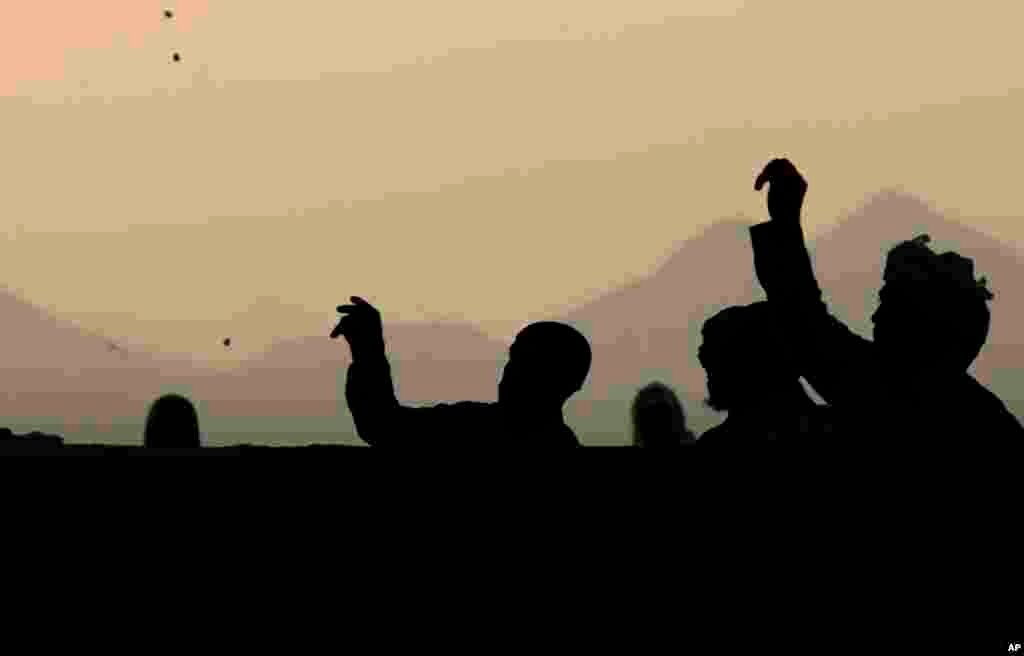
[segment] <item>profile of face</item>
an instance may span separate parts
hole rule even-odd
[[[697,351],[698,360],[706,372],[708,393],[705,405],[716,411],[730,411],[764,396],[766,390],[777,389],[799,379],[799,374],[785,357],[786,349],[775,311],[764,300],[750,305],[728,307],[707,320],[702,329],[703,340]]]
[[[589,370],[590,362],[590,350],[585,338],[570,326],[554,322],[538,322],[526,327],[516,337],[509,349],[509,359],[504,368],[498,387],[498,400],[500,404],[512,406],[547,406],[560,405],[580,387]]]
[[[706,374],[708,394],[705,405],[713,410],[721,412],[728,411],[742,394],[744,378],[740,367],[738,367],[727,346],[720,338],[705,332],[702,343],[698,349],[698,359]]]
[[[498,402],[507,405],[518,405],[529,401],[532,389],[529,381],[537,379],[535,362],[527,360],[526,355],[517,351],[517,344],[515,341],[509,350],[509,359],[504,368],[498,388]]]

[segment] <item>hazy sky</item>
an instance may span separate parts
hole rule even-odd
[[[1024,243],[1024,210],[1016,181],[1024,110],[1024,47],[1017,36],[1024,6],[1016,2],[633,0],[523,0],[499,3],[481,0],[265,1],[36,0],[5,3],[0,10],[0,101],[6,120],[0,210],[5,283],[29,299],[93,329],[213,355],[226,332],[235,333],[240,354],[278,335],[324,332],[334,306],[353,293],[374,299],[390,321],[461,315],[497,332],[649,272],[678,243],[722,216],[762,216],[763,199],[751,190],[755,173],[770,156],[789,154],[811,179],[806,219],[813,234],[881,187],[899,186],[1011,243]],[[160,17],[165,5],[178,13],[172,22]]]

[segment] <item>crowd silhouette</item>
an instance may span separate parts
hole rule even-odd
[[[973,261],[954,252],[934,253],[925,234],[895,245],[887,254],[871,341],[854,333],[829,312],[815,277],[800,221],[808,183],[788,159],[772,159],[755,179],[754,190],[767,189],[768,220],[750,227],[753,268],[768,300],[723,309],[705,320],[697,357],[707,376],[707,407],[727,415],[724,421],[697,437],[687,427],[685,409],[673,389],[658,381],[639,389],[631,405],[632,445],[639,448],[791,442],[829,444],[883,432],[893,444],[927,442],[1019,443],[1024,428],[1002,401],[967,373],[987,340],[991,319],[988,303],[994,298],[984,277],[976,281]],[[404,406],[396,399],[379,310],[359,296],[336,309],[342,316],[329,338],[345,337],[352,355],[344,392],[358,435],[367,445],[435,448],[580,447],[580,441],[564,419],[564,406],[585,384],[593,362],[589,341],[572,326],[550,320],[529,324],[515,336],[497,390],[497,402],[464,401],[424,407]],[[192,402],[179,395],[166,395],[153,402],[146,421],[144,446],[153,449],[194,449],[201,446],[198,417]],[[0,443],[63,444],[60,437],[35,433],[19,437],[4,428]],[[802,377],[827,404],[819,405],[806,393]]]
[[[927,245],[927,235],[904,242],[891,249],[887,256],[877,311],[872,315],[873,341],[857,335],[828,312],[815,277],[800,222],[807,182],[790,161],[777,158],[768,163],[755,182],[756,191],[768,184],[767,202],[770,220],[750,228],[756,276],[783,326],[789,346],[796,355],[799,372],[836,413],[836,424],[850,435],[868,435],[882,427],[893,439],[919,441],[1000,440],[1024,435],[1024,429],[1001,401],[966,372],[987,340],[990,318],[988,304],[993,298],[984,278],[975,281],[973,261],[952,252],[937,255]]]

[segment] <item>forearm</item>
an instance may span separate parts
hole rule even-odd
[[[753,226],[750,231],[754,254],[755,272],[770,301],[774,303],[784,304],[802,312],[827,312],[821,298],[822,294],[816,279],[802,228],[799,224],[778,224],[767,222]]]
[[[400,433],[395,425],[399,418],[400,405],[395,395],[391,374],[390,366],[383,348],[354,355],[353,361],[348,370],[345,391],[346,400],[359,437],[371,445],[383,444],[391,437]]]
[[[801,227],[797,224],[762,223],[751,228],[756,273],[772,305],[777,308],[800,364],[801,373],[822,397],[831,403],[839,402],[862,387],[865,377],[873,374],[873,348],[870,342],[852,332],[838,319],[829,313],[816,279]]]

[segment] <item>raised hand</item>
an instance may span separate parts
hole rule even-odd
[[[348,342],[354,359],[358,355],[371,355],[378,351],[382,353],[384,349],[382,324],[380,312],[361,297],[353,296],[349,298],[353,304],[337,306],[337,311],[344,315],[330,334],[330,338],[334,339],[343,334]]]
[[[767,205],[770,217],[774,222],[799,224],[803,201],[808,187],[807,182],[788,159],[773,159],[764,168],[755,181],[755,190],[760,191],[766,182],[770,185],[767,194]]]

